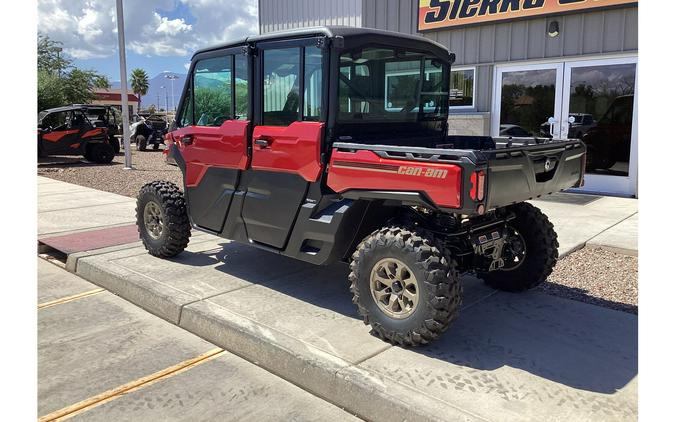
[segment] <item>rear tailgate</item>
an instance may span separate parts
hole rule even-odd
[[[585,157],[586,147],[580,140],[559,141],[536,145],[519,145],[513,141],[507,146],[505,141],[495,139],[499,148],[482,151],[488,161],[487,194],[487,209],[495,208],[531,199],[578,185],[582,180]]]

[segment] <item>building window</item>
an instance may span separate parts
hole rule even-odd
[[[470,68],[466,69],[455,69],[451,70],[449,104],[451,109],[471,109],[475,108],[475,68]]]

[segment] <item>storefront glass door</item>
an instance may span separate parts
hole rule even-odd
[[[583,191],[609,193],[631,196],[636,194],[637,160],[637,131],[635,107],[637,63],[635,59],[618,59],[612,60],[584,61],[565,63],[565,86],[562,116],[563,125],[562,130],[563,137],[583,139],[588,149],[585,184]]]
[[[586,184],[580,191],[631,196],[636,195],[637,163],[637,129],[635,109],[637,58],[622,58],[519,66],[498,66],[495,72],[496,78],[492,125],[492,136],[526,136],[576,138],[584,140],[588,147]]]
[[[563,66],[560,62],[554,64],[532,65],[513,67],[501,67],[497,69],[497,78],[495,112],[492,130],[494,136],[533,137],[531,136],[543,137],[560,136],[559,117],[562,112],[562,90]],[[548,122],[550,118],[557,119],[551,127]]]

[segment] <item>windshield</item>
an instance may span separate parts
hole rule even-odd
[[[343,122],[376,121],[413,122],[427,120],[441,120],[447,118],[448,106],[448,65],[436,58],[420,52],[389,48],[370,47],[343,53],[340,57],[339,90],[339,109],[338,120]]]

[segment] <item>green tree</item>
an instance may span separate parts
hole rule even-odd
[[[72,65],[72,61],[62,54],[62,43],[52,40],[46,35],[38,34],[38,111],[74,103],[90,103],[95,97],[93,92],[94,88],[109,88],[110,84],[108,78],[92,70],[81,70]]]
[[[56,74],[53,74],[45,70],[38,70],[38,87],[37,91],[38,97],[38,111],[56,107],[66,104],[66,99],[62,81]]]
[[[72,61],[62,56],[62,43],[57,41],[52,40],[46,35],[38,33],[38,44],[37,48],[38,52],[38,70],[58,74],[71,67]]]
[[[133,92],[138,96],[139,100],[139,110],[140,108],[141,99],[143,95],[147,94],[149,88],[148,75],[143,69],[137,68],[132,70],[131,75],[131,84]]]

